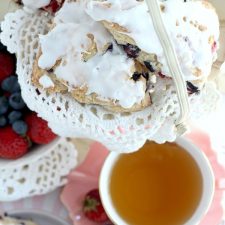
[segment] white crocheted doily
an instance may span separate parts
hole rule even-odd
[[[27,197],[44,194],[49,192],[59,187],[64,185],[67,181],[66,177],[69,173],[77,164],[77,151],[72,143],[66,139],[62,138],[58,145],[42,157],[32,163],[26,162],[23,164],[21,164],[17,167],[12,167],[5,169],[0,169],[0,201],[13,201]]]
[[[49,122],[49,126],[58,134],[65,137],[87,137],[99,141],[105,145],[108,149],[120,152],[128,152],[136,150],[144,144],[147,139],[154,140],[161,143],[167,141],[173,141],[177,135],[174,123],[179,114],[179,106],[175,90],[172,82],[165,79],[157,84],[156,91],[153,96],[153,105],[140,112],[132,113],[112,113],[99,106],[80,104],[73,99],[68,95],[54,94],[48,95],[42,90],[36,88],[31,83],[32,66],[39,47],[39,42],[38,35],[46,33],[49,29],[51,17],[44,12],[40,11],[33,12],[26,9],[21,9],[13,13],[7,14],[2,25],[1,41],[7,46],[9,51],[17,54],[18,62],[17,67],[17,71],[22,89],[22,95],[28,106],[39,114],[43,118]],[[199,96],[195,95],[190,98],[192,110],[192,116],[201,116],[215,109],[219,96],[215,88],[209,82]],[[166,91],[163,90],[166,86]]]

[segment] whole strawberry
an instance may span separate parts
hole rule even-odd
[[[47,122],[39,117],[38,117],[36,113],[32,112],[33,113],[28,114],[25,120],[28,126],[27,136],[35,143],[38,144],[47,144],[54,140],[56,137],[56,136],[48,126]]]
[[[86,217],[91,220],[95,222],[105,222],[109,220],[107,214],[106,214],[100,199],[99,191],[98,189],[94,189],[92,190],[86,194],[83,204],[83,211]]]
[[[4,52],[0,52],[0,85],[2,81],[7,77],[13,74],[15,70],[15,60],[14,56],[8,53]]]
[[[29,144],[27,140],[16,133],[13,130],[10,126],[7,126],[7,127],[0,129],[0,158],[11,159],[17,159],[21,157],[27,153],[29,146]]]

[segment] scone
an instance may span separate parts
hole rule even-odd
[[[38,87],[44,88],[48,92],[70,93],[73,98],[79,102],[89,104],[98,104],[112,111],[121,112],[129,112],[138,111],[143,109],[151,104],[151,99],[148,87],[152,79],[148,79],[151,75],[147,68],[135,59],[128,58],[122,47],[118,45],[110,34],[101,23],[96,22],[89,17],[85,12],[84,2],[71,2],[66,2],[53,21],[52,30],[47,34],[40,37],[40,51],[34,64],[32,79],[33,83]]]
[[[4,216],[0,216],[0,225],[37,225],[37,224],[31,221],[25,220],[15,219],[10,217]]]
[[[150,93],[147,90],[147,86],[149,78],[149,72],[137,61],[133,60],[130,68],[132,77],[130,77],[125,73],[126,77],[122,78],[120,82],[112,77],[109,82],[105,81],[102,82],[104,86],[99,86],[99,88],[103,90],[99,92],[96,88],[98,84],[95,83],[96,87],[94,92],[90,93],[90,86],[85,85],[75,86],[70,86],[70,82],[62,77],[61,79],[56,77],[57,72],[57,65],[63,64],[61,60],[53,67],[47,71],[40,68],[38,64],[41,54],[40,52],[35,62],[33,72],[32,81],[36,86],[40,88],[44,88],[49,93],[67,93],[69,92],[74,99],[81,103],[90,104],[97,104],[103,106],[111,111],[120,112],[125,112],[138,111],[150,105],[151,103]],[[118,99],[120,99],[120,104],[112,98],[104,99],[102,96],[104,96],[104,92],[108,92],[112,95],[116,96],[116,93],[113,92],[117,90],[117,85],[120,85],[123,89],[123,80],[125,84],[124,89],[120,93],[128,93],[121,98],[118,94]],[[133,104],[132,93],[133,90],[141,93],[140,100],[138,103]],[[96,93],[102,92],[101,96]],[[131,96],[127,96],[130,94],[127,92],[131,92]],[[102,85],[100,80],[96,82],[98,82]],[[73,71],[76,71],[75,67]],[[114,81],[114,87],[112,86]],[[135,88],[132,90],[132,86]],[[109,51],[114,51],[112,50],[106,50]],[[129,98],[127,100],[126,96]],[[130,104],[132,100],[132,105]],[[91,85],[91,83],[88,84]]]
[[[111,111],[120,112],[132,112],[141,110],[151,105],[151,98],[157,79],[171,78],[161,44],[154,29],[145,1],[132,0],[128,2],[124,0],[67,0],[52,22],[52,29],[45,35],[40,35],[40,50],[34,65],[32,78],[33,84],[50,92],[68,93],[80,103],[101,105]],[[198,93],[202,87],[210,72],[213,61],[215,57],[218,44],[219,28],[218,18],[212,6],[204,1],[192,1],[184,2],[176,0],[160,1],[162,14],[167,29],[174,44],[178,59],[187,84],[187,90],[189,94]]]
[[[161,11],[164,22],[175,48],[185,79],[188,81],[205,79],[209,75],[213,61],[216,56],[216,51],[218,46],[219,28],[219,24],[218,17],[213,7],[207,2],[203,0],[191,1],[168,0],[160,2]],[[113,36],[116,41],[123,47],[129,57],[136,59],[148,67],[150,71],[158,71],[168,77],[172,77],[168,70],[168,66],[164,57],[162,48],[153,26],[152,20],[148,12],[147,4],[143,1],[130,0],[128,5],[124,0],[113,1],[111,0],[92,0],[87,2],[87,7],[86,11],[93,20],[101,22]]]

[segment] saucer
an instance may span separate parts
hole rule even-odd
[[[9,215],[9,216],[17,218],[26,219],[24,220],[28,219],[31,220],[39,225],[69,225],[68,223],[62,220],[44,212],[38,211],[19,210],[18,210],[16,211],[11,211]]]

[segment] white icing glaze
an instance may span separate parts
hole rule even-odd
[[[23,4],[28,7],[31,8],[37,9],[40,8],[44,7],[48,5],[49,5],[51,0],[22,0]]]
[[[39,82],[42,86],[43,88],[47,88],[54,87],[54,84],[50,77],[46,75],[43,75],[39,80]]]
[[[46,35],[40,37],[40,41],[42,52],[42,54],[39,60],[39,66],[44,69],[52,68],[56,64],[57,60],[61,59],[60,63],[56,68],[54,73],[59,78],[68,82],[69,90],[79,87],[88,87],[87,94],[97,93],[100,99],[118,101],[121,106],[125,108],[131,108],[135,103],[139,103],[145,96],[145,89],[144,84],[140,81],[134,82],[131,78],[133,74],[132,68],[134,63],[133,60],[127,58],[126,54],[115,44],[111,36],[101,23],[96,22],[89,17],[85,12],[83,3],[74,2],[70,4],[66,2],[62,8],[58,13],[54,21],[55,27]],[[86,62],[83,61],[82,57],[82,53],[87,53],[87,49],[91,46],[91,40],[87,35],[91,33],[94,36],[98,53]],[[106,54],[103,50],[108,43],[113,43],[113,51],[107,51]]]
[[[219,32],[219,23],[218,18],[214,10],[208,8],[203,5],[202,1],[189,1],[185,3],[183,1],[173,0],[163,2],[165,9],[163,14],[163,18],[167,29],[172,39],[186,80],[193,80],[198,78],[193,75],[193,68],[198,67],[202,72],[202,76],[208,76],[210,72],[212,63],[215,58],[215,52],[212,52],[212,44],[209,44],[209,40],[210,36],[213,36],[215,41],[218,42]],[[168,67],[165,60],[161,46],[153,26],[152,21],[147,11],[147,6],[145,2],[139,2],[135,0],[130,0],[128,5],[127,0],[107,0],[102,2],[100,1],[90,0],[87,4],[86,12],[96,21],[106,20],[112,22],[117,23],[128,29],[128,35],[134,39],[138,46],[138,47],[147,52],[157,54],[159,60],[163,65],[162,72],[169,77]],[[197,22],[208,29],[200,33],[199,29],[190,24],[190,21]],[[184,22],[183,17],[186,17],[187,22]],[[177,21],[179,22],[179,26],[175,26]],[[111,7],[105,6],[110,3]]]

